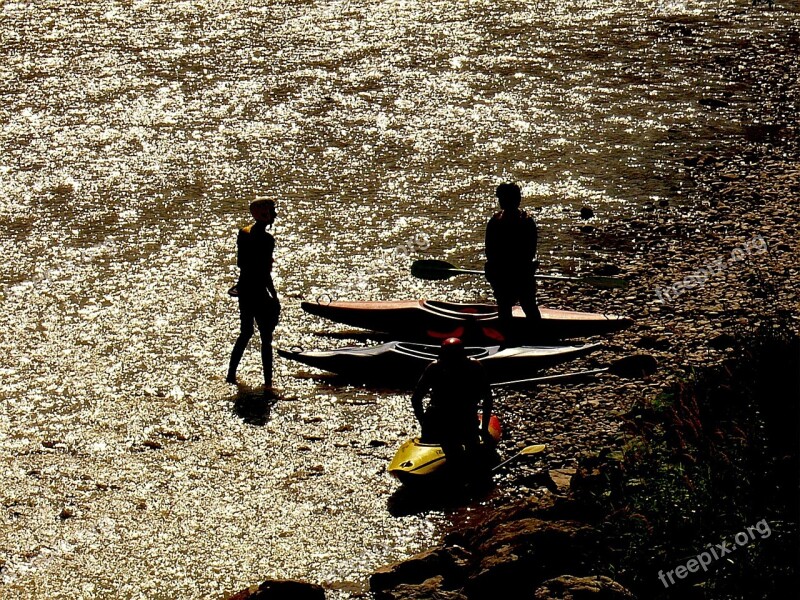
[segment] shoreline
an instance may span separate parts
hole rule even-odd
[[[503,401],[507,438],[516,442],[504,444],[504,455],[535,441],[548,443],[548,473],[543,477],[540,469],[518,466],[514,474],[498,479],[496,493],[471,511],[456,511],[442,546],[378,570],[371,579],[372,589],[380,598],[421,598],[437,592],[453,599],[482,597],[479,587],[452,587],[447,571],[460,562],[451,555],[462,542],[489,552],[478,559],[483,568],[495,559],[490,554],[503,548],[478,532],[482,527],[503,539],[503,524],[508,518],[525,520],[576,518],[565,501],[579,456],[590,456],[622,445],[621,416],[649,401],[694,370],[713,367],[728,359],[735,333],[760,326],[768,319],[782,319],[796,335],[800,330],[800,246],[795,243],[799,229],[793,218],[800,206],[800,139],[797,120],[798,96],[796,56],[800,50],[800,38],[795,30],[790,38],[781,40],[783,52],[775,53],[775,40],[755,39],[748,49],[751,71],[745,71],[747,84],[764,93],[757,112],[741,116],[741,138],[721,152],[714,148],[698,149],[697,154],[681,158],[694,186],[682,207],[663,200],[660,206],[645,205],[637,217],[583,228],[586,243],[603,250],[613,250],[628,261],[615,265],[632,284],[626,291],[593,290],[582,310],[600,309],[636,318],[633,328],[607,337],[605,347],[616,356],[645,352],[659,359],[659,371],[640,382],[611,377],[587,383],[537,388],[532,394],[515,394]],[[584,586],[622,599],[634,596],[607,578],[590,578],[580,581],[559,581],[536,597],[549,598],[557,587]],[[539,522],[527,533],[519,531],[523,545],[548,536]],[[682,281],[694,282],[667,299],[663,291]],[[567,298],[572,290],[548,291],[551,297]],[[586,367],[602,366],[602,362],[591,358]],[[709,110],[725,109],[708,101]]]
[[[462,600],[487,597],[486,583],[505,567],[505,554],[541,543],[555,548],[560,560],[577,564],[576,573],[538,582],[536,599],[559,598],[570,590],[592,591],[623,600],[635,596],[610,578],[586,573],[581,552],[597,543],[597,534],[571,500],[574,474],[579,470],[578,488],[592,478],[581,463],[600,452],[618,450],[624,443],[623,416],[648,406],[649,401],[697,369],[710,368],[728,359],[734,335],[777,317],[796,333],[800,330],[800,246],[792,242],[799,230],[792,217],[800,206],[800,139],[797,120],[798,86],[800,39],[796,30],[780,41],[767,36],[751,41],[745,53],[747,67],[726,65],[728,78],[759,91],[760,101],[736,116],[725,101],[698,95],[698,101],[709,110],[730,110],[741,131],[739,139],[700,149],[690,156],[674,158],[685,166],[691,189],[676,189],[676,197],[645,205],[637,216],[603,224],[598,217],[575,223],[587,246],[617,256],[596,268],[613,270],[632,282],[627,290],[582,290],[581,310],[598,310],[634,317],[634,327],[605,338],[606,359],[587,359],[584,366],[591,369],[626,354],[644,353],[656,356],[660,367],[655,374],[639,381],[610,377],[582,383],[539,387],[528,393],[512,393],[497,402],[504,414],[505,436],[500,451],[506,456],[532,442],[548,443],[546,466],[518,464],[514,471],[496,478],[497,486],[489,498],[449,513],[452,524],[439,545],[407,559],[375,570],[370,579],[371,592],[348,590],[351,598],[371,597],[389,599],[435,598]],[[574,305],[575,288],[547,289],[547,305]],[[271,583],[265,581],[260,592],[255,586],[234,597],[256,599]],[[322,598],[323,588],[311,586],[308,592]],[[682,281],[692,282],[680,289],[672,287]],[[464,550],[465,546],[482,554],[475,556]]]
[[[635,217],[599,225],[584,235],[587,242],[617,253],[620,261],[612,264],[632,283],[627,290],[584,290],[580,310],[598,310],[634,317],[634,327],[604,339],[610,360],[625,354],[649,353],[659,360],[659,371],[641,383],[610,378],[575,386],[542,387],[536,391],[535,406],[523,395],[508,404],[508,411],[531,424],[543,425],[557,435],[566,429],[557,417],[582,414],[593,417],[604,410],[611,416],[607,432],[585,431],[585,444],[555,444],[550,467],[575,466],[570,457],[576,450],[614,443],[613,414],[657,393],[687,369],[718,363],[724,357],[722,341],[736,328],[759,323],[758,317],[792,312],[796,331],[800,326],[797,314],[800,300],[800,246],[791,242],[798,237],[798,226],[791,217],[800,207],[800,170],[797,113],[797,66],[792,60],[800,47],[796,34],[794,40],[785,40],[785,52],[766,56],[756,39],[751,51],[757,64],[768,58],[775,63],[759,64],[751,85],[761,78],[763,90],[777,89],[778,100],[770,99],[759,105],[765,112],[754,116],[754,121],[740,123],[743,133],[736,147],[719,154],[710,148],[699,149],[695,155],[680,158],[694,184],[689,206],[647,206]],[[675,297],[673,302],[662,302],[658,293],[721,261],[725,266]],[[550,297],[558,297],[566,306],[573,290],[549,290]],[[791,88],[770,87],[776,80],[791,83]],[[525,436],[523,424],[508,437]],[[591,361],[587,367],[602,366],[602,361]],[[552,411],[552,404],[561,404],[562,411]]]

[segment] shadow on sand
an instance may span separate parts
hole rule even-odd
[[[239,383],[237,392],[228,398],[233,404],[233,412],[246,423],[255,426],[265,426],[268,422],[271,410],[276,403],[282,398],[273,390],[268,388],[253,388]]]
[[[474,502],[487,498],[495,489],[495,485],[491,478],[487,476],[472,482],[468,485],[444,478],[439,481],[426,484],[421,483],[414,485],[404,484],[391,495],[387,502],[387,509],[393,517],[411,516],[433,511],[452,512]]]

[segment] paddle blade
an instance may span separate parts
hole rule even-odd
[[[657,368],[657,360],[651,355],[640,354],[621,358],[615,361],[609,365],[609,372],[620,377],[627,378],[637,378],[646,376],[655,372]]]
[[[495,466],[492,470],[492,472],[496,472],[523,456],[538,454],[544,451],[546,446],[543,444],[537,444],[535,445],[531,445],[524,448],[519,452]]]
[[[520,450],[520,455],[526,456],[529,455],[538,454],[542,452],[546,449],[546,444],[535,444],[537,445],[532,445],[525,447],[521,452]]]
[[[456,267],[450,263],[440,260],[418,260],[413,263],[411,267],[411,272],[412,276],[422,279],[429,280],[447,280],[457,274],[455,271]]]

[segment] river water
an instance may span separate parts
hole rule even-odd
[[[328,584],[335,597],[362,586],[369,570],[434,543],[449,517],[438,511],[394,517],[387,505],[396,488],[384,468],[395,447],[414,431],[407,395],[321,382],[282,360],[276,365],[281,401],[268,407],[257,394],[234,390],[222,381],[237,325],[237,305],[224,293],[235,279],[235,234],[247,221],[247,203],[260,194],[278,199],[276,283],[283,296],[284,316],[276,332],[276,346],[332,347],[345,341],[317,334],[331,327],[300,313],[299,300],[326,294],[355,299],[486,297],[482,281],[424,284],[407,274],[411,258],[434,257],[480,266],[483,224],[493,208],[492,189],[500,180],[517,179],[540,224],[546,268],[577,252],[595,256],[576,233],[580,206],[593,206],[600,221],[634,213],[647,203],[680,202],[685,181],[681,157],[738,135],[737,118],[759,99],[722,76],[749,35],[779,35],[797,21],[796,2],[770,12],[741,1],[543,0],[538,2],[456,1],[43,1],[2,3],[0,15],[0,216],[2,243],[0,334],[0,595],[4,598],[217,598],[267,577],[298,577]],[[260,377],[255,340],[241,368],[242,381],[255,387]],[[728,101],[727,110],[711,110],[697,101],[706,96]]]

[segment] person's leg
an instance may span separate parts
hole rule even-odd
[[[272,387],[273,369],[273,354],[272,343],[273,333],[278,321],[278,314],[277,303],[266,295],[260,302],[254,316],[259,330],[261,341],[261,355],[265,386]]]
[[[240,320],[240,333],[235,343],[231,354],[226,381],[230,383],[236,383],[236,372],[247,345],[254,332],[254,317],[250,303],[248,300],[240,296],[239,298]]]
[[[541,319],[541,315],[537,303],[537,283],[533,273],[520,282],[519,293],[520,304],[527,320],[535,323]]]
[[[506,342],[511,342],[514,336],[513,327],[513,309],[516,299],[508,284],[498,282],[493,284],[492,286],[498,309],[498,327]]]
[[[434,409],[428,408],[423,417],[421,429],[422,429],[420,438],[421,442],[429,444],[436,444],[441,443],[443,432],[446,426],[438,412]]]
[[[456,480],[465,482],[467,474],[467,457],[461,440],[454,436],[448,435],[443,438],[441,444],[446,460],[447,468]]]
[[[267,333],[261,333],[261,353],[262,367],[264,376],[265,387],[272,387],[273,373],[273,361],[272,338],[272,332]]]

